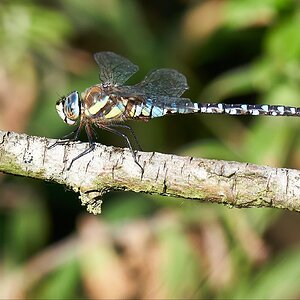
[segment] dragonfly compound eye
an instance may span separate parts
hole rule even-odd
[[[56,104],[56,108],[58,115],[62,118],[64,122],[70,125],[71,125],[75,124],[80,115],[80,100],[79,95],[77,91],[74,91],[65,97],[61,98]]]

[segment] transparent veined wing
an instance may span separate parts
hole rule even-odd
[[[171,97],[173,97],[173,99],[178,98],[188,89],[186,78],[184,75],[173,69],[159,69],[152,71],[147,75],[143,81],[139,83],[132,86],[117,86],[112,88],[110,92],[118,96],[125,97],[134,97],[139,102],[145,102],[147,98],[151,98],[162,99],[166,100]],[[154,97],[156,96],[162,96],[160,97]]]
[[[152,95],[171,96],[180,97],[188,88],[186,77],[184,75],[173,69],[163,68],[165,69],[159,69],[152,71],[148,73],[143,81],[133,86],[136,90],[142,92],[147,95]]]
[[[127,81],[133,74],[137,72],[139,68],[137,66],[127,59],[112,52],[99,52],[94,54],[94,58],[98,65],[100,69],[100,79],[102,83],[109,82],[115,84],[120,85]]]

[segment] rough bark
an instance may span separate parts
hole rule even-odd
[[[115,148],[97,144],[95,150],[75,161],[68,171],[71,160],[88,147],[88,143],[76,142],[71,142],[65,145],[58,145],[48,150],[48,146],[53,144],[55,140],[10,132],[0,132],[0,171],[11,174],[35,178],[62,184],[80,193],[81,202],[87,206],[88,211],[95,213],[101,213],[101,196],[105,193],[112,190],[120,190],[172,196],[199,201],[205,201],[222,204],[233,207],[274,207],[300,211],[300,172],[296,170],[263,166],[245,163],[213,160],[156,153],[137,152],[138,162],[143,166],[144,172],[134,162],[131,154],[128,149]]]

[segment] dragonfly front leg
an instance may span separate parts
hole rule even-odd
[[[58,145],[63,145],[67,144],[71,141],[75,141],[78,140],[78,136],[81,130],[82,126],[80,124],[80,126],[75,129],[75,130],[68,134],[62,137],[63,138],[57,141],[53,144],[47,147],[49,149],[50,149]],[[73,135],[75,135],[71,138],[68,138],[72,136]]]
[[[85,125],[85,130],[88,138],[89,144],[89,148],[88,148],[74,158],[72,160],[70,164],[67,169],[68,170],[70,170],[71,167],[74,162],[81,157],[89,153],[94,150],[95,146],[95,143],[93,139],[94,130],[88,125]]]

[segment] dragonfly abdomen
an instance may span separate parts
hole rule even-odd
[[[193,103],[197,113],[214,114],[219,114],[242,115],[252,115],[254,116],[259,115],[282,116],[300,116],[300,108],[293,107],[280,105],[269,105],[265,104],[261,105],[239,104],[210,103]]]
[[[281,116],[300,116],[300,108],[293,107],[280,105],[269,105],[265,104],[261,105],[239,104],[211,103],[193,103],[188,101],[176,104],[170,105],[165,105],[162,103],[158,105],[153,104],[150,100],[143,104],[136,106],[136,110],[134,116],[135,118],[139,118],[143,117],[152,118],[164,116],[170,114],[190,114],[194,113],[215,114],[243,115],[251,115],[256,116],[260,115]]]
[[[181,114],[179,113],[185,114],[194,113],[198,112],[198,107],[196,110],[193,104],[189,99],[179,98],[174,98],[174,101],[172,101],[172,97],[168,97],[166,102],[164,99],[166,97],[157,97],[157,100],[154,96],[153,99],[149,98],[143,103],[134,104],[133,108],[132,108],[131,112],[134,112],[130,116],[136,119],[149,119],[164,116],[168,114]]]

